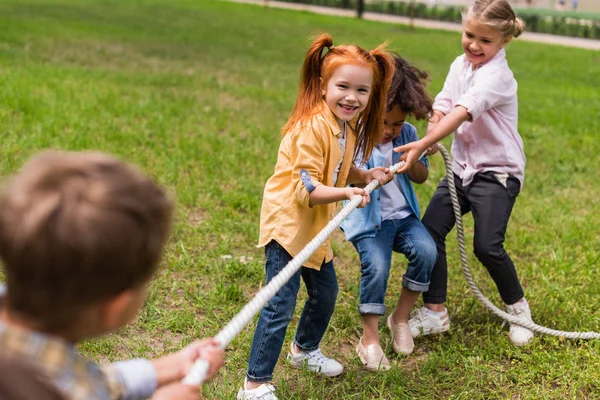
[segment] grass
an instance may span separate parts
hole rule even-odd
[[[337,43],[356,43],[371,49],[386,39],[392,48],[431,74],[430,93],[439,92],[451,61],[460,53],[459,34],[379,23],[215,1],[171,0],[0,0],[0,175],[9,175],[32,155],[44,148],[95,149],[110,152],[137,164],[171,190],[178,200],[177,222],[160,271],[152,285],[146,305],[135,322],[111,336],[81,344],[82,353],[101,362],[139,356],[153,357],[178,348],[195,339],[216,334],[264,284],[264,253],[255,247],[263,185],[274,168],[279,140],[279,130],[291,111],[308,37],[327,30]],[[520,129],[528,158],[525,184],[510,221],[506,247],[516,263],[537,323],[558,329],[600,331],[600,274],[600,207],[597,174],[600,158],[600,57],[597,52],[516,41],[508,49],[509,62],[520,85]],[[454,327],[447,335],[418,339],[414,355],[400,359],[387,350],[397,367],[387,374],[365,373],[353,353],[360,327],[357,305],[359,263],[354,248],[336,231],[333,242],[340,288],[337,309],[321,346],[326,353],[338,358],[348,370],[340,379],[326,380],[287,367],[281,358],[274,377],[282,399],[525,399],[600,398],[600,343],[538,336],[533,344],[523,349],[510,346],[506,328],[470,295],[460,271],[454,235],[449,236],[449,305]],[[243,378],[254,327],[252,323],[232,342],[226,353],[227,361],[218,378],[204,386],[206,398],[233,398]],[[443,175],[441,157],[433,157],[430,180],[416,189],[424,208]],[[405,261],[396,256],[386,303],[392,308],[400,288]],[[476,279],[497,305],[501,302],[486,271],[470,256]],[[467,243],[472,235],[472,219],[466,218]],[[296,319],[287,333],[286,347],[293,336]],[[382,323],[384,344],[390,338]]]

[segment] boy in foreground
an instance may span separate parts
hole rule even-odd
[[[223,364],[223,352],[213,339],[194,342],[180,351],[152,361],[140,359],[116,363],[101,367],[77,354],[75,345],[83,340],[114,332],[132,320],[142,306],[147,295],[146,286],[155,272],[170,231],[172,214],[172,203],[164,190],[134,167],[105,154],[56,152],[48,151],[35,156],[8,183],[0,195],[0,254],[6,281],[6,293],[0,295],[0,355],[20,358],[36,364],[51,383],[68,399],[134,399],[151,397],[155,400],[172,399],[198,399],[200,388],[179,383],[197,358],[207,359],[211,367],[206,377],[211,378]]]

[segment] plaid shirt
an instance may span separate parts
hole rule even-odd
[[[148,360],[133,360],[101,366],[86,359],[77,353],[75,346],[56,336],[52,336],[8,325],[0,321],[0,353],[10,357],[16,357],[27,360],[36,365],[63,394],[68,400],[128,400],[149,398],[156,388],[156,378],[154,368]],[[2,304],[2,288],[0,283],[0,309]]]

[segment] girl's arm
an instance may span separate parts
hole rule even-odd
[[[355,187],[348,187],[342,188],[319,185],[310,193],[309,202],[311,207],[317,205],[326,204],[343,200],[351,200],[357,195],[363,195],[363,200],[358,208],[366,206],[370,201],[370,197],[363,188]],[[374,179],[378,180],[380,186],[384,184],[390,179],[389,168],[378,167],[368,170],[364,170],[352,165],[350,168],[347,180],[347,184],[368,184]]]
[[[389,168],[381,167],[375,167],[368,170],[362,169],[352,165],[350,168],[347,180],[347,184],[354,184],[365,185],[370,183],[373,179],[377,179],[379,183],[379,187],[394,177],[389,173]]]
[[[424,137],[418,141],[394,148],[394,152],[405,152],[400,159],[406,161],[406,165],[395,173],[405,173],[415,165],[423,152],[436,143],[453,133],[463,123],[471,119],[471,116],[465,107],[458,105],[451,112],[441,119],[431,131]]]
[[[357,207],[361,208],[366,206],[370,202],[370,197],[363,188],[353,187],[346,187],[344,188],[327,186],[322,184],[315,187],[309,195],[309,203],[310,207],[332,203],[344,200],[352,200],[357,195],[363,196],[362,203]]]

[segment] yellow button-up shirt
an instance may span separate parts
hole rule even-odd
[[[334,170],[342,159],[335,187],[345,187],[349,171],[353,163],[353,157],[356,140],[355,131],[355,121],[346,124],[346,142],[344,155],[338,139],[343,133],[334,115],[323,100],[314,114],[302,127],[298,126],[283,137],[278,152],[278,158],[274,173],[267,182],[264,191],[261,213],[259,247],[264,246],[274,239],[294,257],[320,232],[335,215],[336,203],[309,207],[309,192],[301,178],[301,171],[307,172],[314,187],[322,184],[333,187]],[[318,270],[324,262],[330,262],[333,256],[329,237],[324,244],[312,254],[304,266]]]

